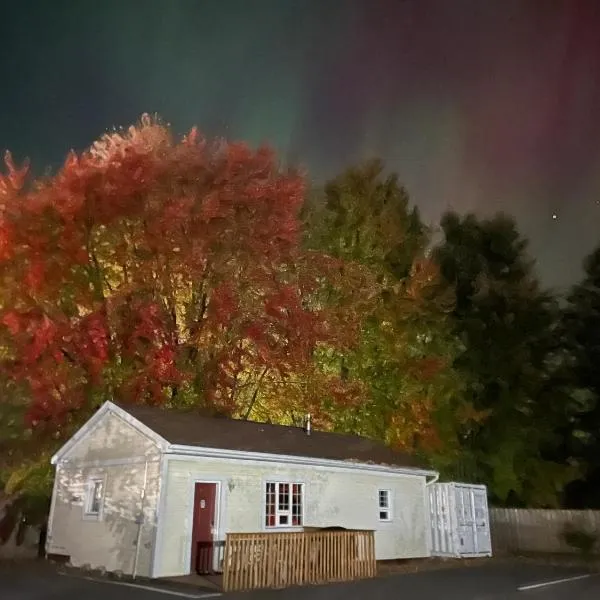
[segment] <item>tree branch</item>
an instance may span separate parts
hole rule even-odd
[[[269,369],[268,367],[265,367],[259,378],[250,403],[246,412],[242,420],[248,420],[256,402],[261,383]]]

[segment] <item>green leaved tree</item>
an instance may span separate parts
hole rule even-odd
[[[569,427],[565,433],[564,460],[575,460],[582,468],[581,477],[569,484],[566,489],[565,502],[571,508],[591,508],[600,509],[600,313],[600,246],[586,258],[584,265],[584,276],[581,282],[572,288],[563,311],[563,328],[568,364],[572,370],[574,386],[577,390],[574,418],[568,423]]]
[[[341,260],[340,269],[360,266],[369,277],[368,300],[361,304],[360,314],[349,313],[349,321],[360,322],[359,343],[351,349],[321,358],[329,361],[330,368],[339,370],[344,378],[361,382],[364,397],[358,407],[338,412],[333,424],[335,428],[381,439],[398,448],[428,456],[434,464],[447,472],[458,460],[458,429],[476,417],[475,411],[464,402],[463,383],[451,365],[461,345],[450,329],[451,296],[442,288],[437,269],[427,255],[430,233],[395,174],[386,175],[381,161],[370,161],[348,169],[311,195],[305,207],[306,244]],[[343,303],[347,289],[330,289],[325,302]]]
[[[464,461],[460,475],[464,478],[487,483],[494,502],[535,506],[550,506],[558,504],[563,486],[574,474],[570,467],[553,460],[553,451],[560,442],[556,433],[557,426],[563,423],[570,398],[570,389],[561,378],[557,303],[550,294],[541,289],[534,272],[534,265],[527,253],[527,242],[520,234],[513,219],[503,215],[488,219],[479,219],[473,215],[462,217],[448,212],[441,221],[444,240],[434,253],[443,277],[455,294],[454,329],[466,347],[453,363],[467,382],[467,394],[474,407],[488,416],[478,424],[463,431]]]

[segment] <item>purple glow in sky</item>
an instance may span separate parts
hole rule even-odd
[[[0,99],[0,148],[9,147],[19,156],[29,155],[39,168],[58,164],[70,147],[83,148],[110,126],[130,124],[143,112],[158,112],[181,131],[196,123],[207,133],[273,144],[285,157],[305,165],[314,179],[321,180],[354,161],[378,154],[397,172],[426,217],[434,222],[447,207],[489,213],[501,210],[515,215],[530,241],[546,284],[565,285],[578,277],[581,258],[600,241],[600,1],[592,0],[145,0],[65,1],[28,0],[5,7],[0,23],[2,88]]]

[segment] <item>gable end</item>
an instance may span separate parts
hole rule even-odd
[[[111,427],[109,422],[113,421],[123,426],[124,431],[128,431],[138,435],[144,442],[145,449],[144,454],[150,451],[159,452],[165,451],[170,444],[162,437],[121,408],[107,400],[97,411],[54,455],[51,459],[51,464],[55,465],[63,460],[68,459],[71,454],[76,453],[77,449],[88,440],[93,441],[94,435],[97,435],[103,426]],[[110,453],[110,446],[106,446],[106,450]],[[132,454],[136,454],[135,449],[132,447]]]

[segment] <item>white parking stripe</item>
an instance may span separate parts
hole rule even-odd
[[[96,583],[117,585],[134,588],[145,590],[157,593],[198,600],[220,597],[222,594],[217,592],[213,593],[194,594],[190,593],[176,591],[163,588],[132,583],[109,580],[96,579],[92,577],[83,577],[75,576],[65,573],[59,573],[62,575],[78,579],[82,579]]]
[[[591,577],[590,573],[589,574],[582,575],[565,578],[532,584],[518,587],[516,591],[526,591],[559,584],[566,583],[579,580],[584,579]]]
[[[181,597],[195,599],[215,598],[221,596],[221,593],[215,593],[193,594],[151,586],[136,584],[125,582],[96,580],[92,578],[85,578],[92,581],[129,587],[136,588],[159,593]]]

